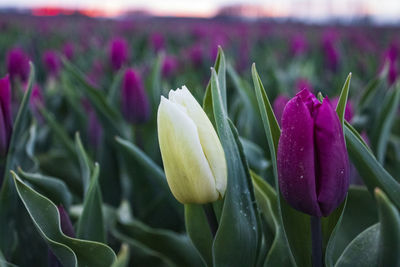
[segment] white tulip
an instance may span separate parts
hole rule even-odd
[[[159,142],[164,168],[169,186],[175,198],[183,204],[190,203],[195,203],[202,204],[215,201],[223,197],[226,189],[227,179],[227,170],[225,157],[223,149],[214,127],[201,107],[185,86],[181,87],[183,88],[169,92],[169,100],[162,96],[157,115],[158,134]]]

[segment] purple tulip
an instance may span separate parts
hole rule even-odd
[[[165,56],[162,66],[162,73],[163,77],[168,77],[172,75],[178,68],[178,60],[173,56]]]
[[[82,105],[88,117],[87,131],[89,139],[89,143],[94,147],[97,148],[100,144],[103,134],[103,129],[98,119],[95,111],[87,98],[82,100]]]
[[[282,116],[282,131],[278,146],[277,157],[278,172],[280,189],[284,198],[295,209],[317,217],[328,216],[344,199],[349,186],[349,162],[344,139],[342,127],[338,116],[326,97],[321,104],[314,95],[307,90],[303,90],[287,103]]]
[[[165,47],[165,40],[163,36],[159,33],[153,33],[150,38],[151,42],[151,44],[155,52],[158,52],[164,49]]]
[[[124,39],[120,38],[116,38],[111,41],[111,42],[109,54],[111,64],[114,71],[118,70],[127,62],[129,55],[128,47],[128,43]]]
[[[32,89],[32,92],[30,100],[30,106],[33,113],[39,122],[43,122],[44,121],[42,116],[40,112],[40,108],[43,107],[44,103],[44,99],[42,93],[42,91],[39,85],[35,84]]]
[[[292,55],[297,56],[304,54],[307,50],[307,42],[305,38],[302,34],[296,34],[291,40],[291,45],[290,47]]]
[[[149,119],[150,113],[150,108],[148,100],[141,77],[139,76],[138,72],[133,69],[127,69],[124,75],[123,84],[121,95],[122,112],[126,120],[133,124],[144,123]]]
[[[331,69],[332,71],[336,71],[338,70],[340,57],[339,52],[336,47],[335,43],[336,37],[334,32],[328,32],[324,34],[322,42],[322,45],[325,57],[325,61],[327,65],[327,67]]]
[[[64,55],[68,60],[72,60],[74,56],[75,52],[74,45],[71,43],[66,43],[63,47],[63,53]]]
[[[19,48],[13,48],[8,52],[7,57],[7,69],[10,76],[13,80],[18,77],[22,82],[26,82],[28,78],[29,74],[29,57],[25,54],[23,50]]]
[[[287,103],[290,99],[285,95],[280,95],[276,97],[273,103],[273,108],[275,115],[276,118],[280,126],[281,126],[281,120],[284,109]]]
[[[348,99],[345,109],[345,114],[344,116],[346,121],[350,122],[353,117],[354,113],[353,111],[353,107],[352,103],[350,99]],[[334,97],[331,102],[332,108],[335,109],[336,109],[337,104],[339,100],[339,97]]]
[[[59,72],[61,67],[61,63],[57,53],[54,51],[48,51],[44,52],[42,59],[45,66],[51,77],[52,76],[57,76]]]
[[[192,65],[196,67],[201,66],[201,65],[203,61],[203,50],[201,46],[199,45],[195,45],[191,47],[190,47],[187,52],[189,58],[192,63]]]
[[[11,88],[10,81],[8,75],[1,79],[0,80],[0,157],[6,156],[8,149],[12,133],[12,125],[11,102]]]

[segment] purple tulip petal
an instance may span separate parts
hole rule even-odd
[[[323,215],[327,216],[344,200],[349,184],[349,163],[343,135],[343,131],[338,117],[335,111],[332,107],[327,98],[325,98],[321,106],[316,110],[314,119],[315,129],[316,163],[316,169],[318,200]]]
[[[293,208],[315,216],[321,216],[321,212],[317,200],[315,178],[314,138],[314,123],[308,108],[299,95],[289,101],[284,110],[282,118],[282,132],[279,142],[277,160],[280,189],[283,196]]]

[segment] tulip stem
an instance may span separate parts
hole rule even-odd
[[[323,265],[322,252],[322,236],[321,219],[320,217],[312,216],[311,217],[311,228],[312,248],[312,266],[315,267],[322,267]]]
[[[207,218],[207,219],[213,238],[215,237],[218,227],[218,223],[213,207],[214,206],[210,203],[203,205],[203,209]]]

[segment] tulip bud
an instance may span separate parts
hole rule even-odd
[[[151,40],[151,44],[155,52],[158,52],[164,49],[165,47],[165,40],[163,36],[159,33],[153,33],[150,38]]]
[[[222,198],[225,193],[227,181],[227,170],[224,151],[212,124],[201,107],[185,86],[181,87],[183,88],[169,92],[169,100],[161,96],[161,102],[159,106],[157,119],[159,143],[165,172],[170,189],[177,200],[184,204],[193,203],[202,204],[212,202]]]
[[[27,81],[29,74],[29,59],[22,49],[18,48],[13,48],[8,52],[7,57],[7,69],[10,76],[13,80],[17,77],[23,82]]]
[[[8,148],[10,141],[12,133],[12,125],[11,102],[11,88],[9,79],[8,75],[0,80],[0,156],[3,157],[7,154]]]
[[[73,43],[66,43],[63,47],[63,53],[65,57],[69,60],[72,60],[74,56],[75,52],[74,46]]]
[[[173,56],[166,56],[164,59],[162,66],[162,73],[163,77],[167,77],[173,74],[178,68],[178,60]]]
[[[139,75],[136,71],[132,69],[127,69],[124,75],[122,91],[121,96],[122,112],[126,120],[134,124],[142,123],[146,122],[149,118],[150,114],[150,108],[148,100],[141,77]]]
[[[342,127],[338,116],[326,97],[321,104],[308,90],[303,90],[287,103],[282,116],[282,131],[278,146],[277,157],[278,173],[280,189],[284,198],[295,209],[314,216],[328,216],[344,199],[349,186],[349,162]]]
[[[127,43],[124,39],[118,38],[112,40],[110,48],[110,55],[109,53],[110,60],[113,70],[117,71],[118,70],[125,64],[128,59],[128,45]]]
[[[52,51],[46,51],[43,55],[43,62],[46,68],[50,75],[51,76],[57,76],[61,66],[61,63],[58,56],[56,52]]]

